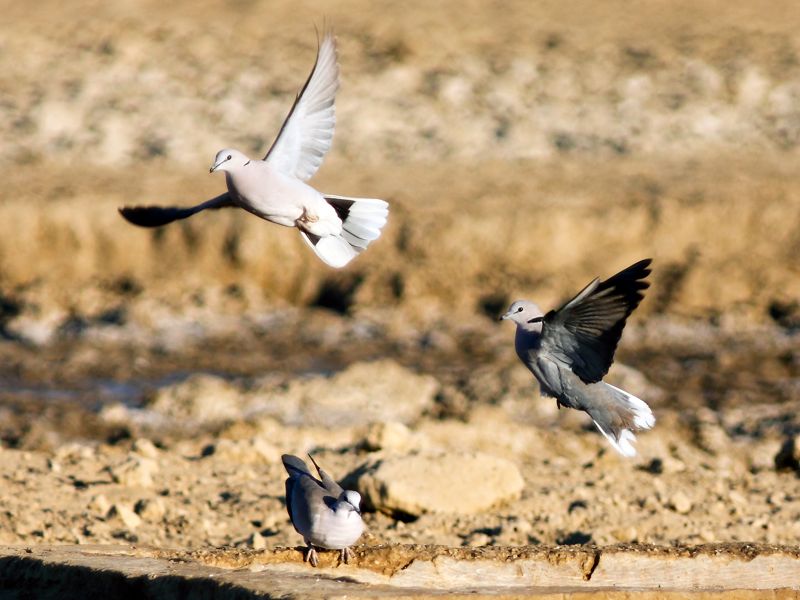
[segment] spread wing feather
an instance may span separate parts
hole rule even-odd
[[[601,380],[612,364],[615,351],[628,317],[643,299],[643,291],[650,286],[645,280],[650,273],[651,259],[645,259],[634,264],[605,281],[596,279],[560,308],[549,312],[543,319],[541,350],[550,358],[570,369],[586,383],[594,383]]]
[[[133,207],[126,206],[118,209],[119,213],[129,222],[140,227],[156,227],[165,225],[174,221],[187,218],[201,211],[209,209],[216,209],[235,206],[228,192],[226,192],[214,198],[192,207],[133,206]]]
[[[319,46],[316,61],[311,73],[297,97],[277,137],[264,159],[284,174],[306,181],[316,173],[331,145],[335,127],[335,96],[339,86],[339,73],[335,38],[331,32],[326,32]]]

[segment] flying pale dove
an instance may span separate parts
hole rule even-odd
[[[134,206],[119,209],[123,217],[133,224],[145,227],[156,227],[189,217],[203,210],[227,207],[238,207],[266,220],[284,226],[298,228],[303,238],[322,261],[335,268],[343,267],[379,236],[388,216],[388,205],[384,200],[355,198],[322,194],[305,182],[315,174],[331,146],[335,124],[335,94],[340,86],[335,37],[328,31],[319,45],[316,62],[308,79],[297,97],[275,140],[263,160],[251,159],[238,150],[224,149],[217,153],[210,172],[225,171],[228,192],[192,207]]]
[[[296,530],[303,538],[308,548],[304,558],[314,567],[319,563],[315,547],[329,549],[340,549],[340,561],[347,563],[352,556],[351,545],[355,543],[364,531],[364,524],[361,517],[360,506],[361,497],[358,492],[344,489],[319,467],[313,457],[309,455],[319,475],[320,481],[312,475],[305,462],[296,456],[284,454],[281,459],[289,476],[285,483],[286,506],[291,522]]]
[[[555,398],[559,408],[563,406],[587,412],[599,430],[617,451],[628,457],[636,456],[634,431],[649,429],[655,424],[655,418],[649,406],[639,398],[602,381],[610,367],[627,318],[643,299],[643,291],[650,286],[645,280],[650,273],[650,259],[644,259],[604,281],[595,279],[579,293],[560,308],[544,315],[536,304],[522,300],[514,302],[502,319],[509,319],[517,324],[515,346],[518,356],[539,382],[542,395]]]

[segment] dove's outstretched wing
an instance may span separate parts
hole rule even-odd
[[[131,207],[127,206],[118,209],[121,215],[131,223],[143,227],[156,227],[168,224],[174,221],[187,218],[201,211],[208,209],[216,209],[235,206],[228,192],[192,207],[136,206]]]
[[[611,366],[616,348],[628,317],[643,299],[643,291],[649,287],[646,277],[650,274],[650,258],[636,263],[603,282],[596,279],[560,308],[549,312],[542,318],[543,324],[539,355],[570,369],[586,383],[593,383],[601,380]]]
[[[264,158],[269,163],[286,175],[292,176],[304,181],[312,177],[318,169],[331,146],[335,125],[335,95],[339,86],[339,73],[335,38],[331,32],[326,32],[319,46],[315,64],[310,75],[295,101],[276,139]]]

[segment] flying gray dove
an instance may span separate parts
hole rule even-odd
[[[587,412],[599,430],[619,453],[628,457],[636,456],[634,431],[650,429],[656,422],[650,407],[639,398],[602,381],[610,367],[627,318],[643,299],[643,291],[650,286],[645,280],[650,273],[651,259],[644,259],[604,281],[595,279],[573,298],[557,310],[551,310],[545,316],[536,304],[525,300],[515,301],[501,319],[511,320],[517,324],[515,346],[518,356],[539,382],[542,395],[555,398],[559,408],[563,406]]]
[[[360,506],[361,496],[357,491],[345,490],[317,465],[313,457],[309,455],[319,475],[320,481],[312,475],[305,462],[296,456],[284,454],[281,459],[289,476],[285,483],[286,506],[291,522],[298,533],[302,536],[308,548],[304,558],[314,567],[319,563],[315,547],[340,550],[340,560],[346,564],[352,556],[351,545],[355,543],[364,531],[364,524],[361,517]]]
[[[119,212],[131,223],[144,227],[156,227],[189,217],[203,210],[227,207],[238,207],[266,220],[284,226],[298,228],[303,238],[322,261],[334,268],[343,267],[379,236],[388,216],[388,205],[384,200],[356,198],[323,194],[306,183],[317,171],[331,146],[335,124],[335,94],[340,86],[335,37],[328,31],[319,45],[314,68],[295,101],[275,140],[263,160],[251,159],[238,150],[222,149],[217,154],[209,172],[224,171],[228,192],[192,207],[137,206],[120,208]]]

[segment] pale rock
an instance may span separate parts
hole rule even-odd
[[[204,518],[200,520],[201,529],[209,536],[212,537],[223,535],[227,529],[228,525],[224,520],[218,520],[214,518]]]
[[[391,422],[382,422],[374,423],[370,425],[362,442],[362,446],[369,451],[388,450],[403,452],[409,450],[412,446],[412,434],[408,427],[402,423],[393,421]]]
[[[632,542],[638,539],[638,533],[637,529],[633,526],[623,527],[617,528],[611,531],[611,536],[619,542]]]
[[[251,536],[249,542],[251,547],[255,550],[261,550],[265,549],[267,545],[266,540],[260,532],[256,531]]]
[[[212,456],[214,459],[241,464],[263,464],[274,463],[280,460],[281,452],[274,446],[261,437],[256,437],[249,439],[241,440],[221,439],[211,446],[212,451],[207,452],[207,456]]]
[[[73,443],[69,443],[58,447],[54,454],[56,460],[66,463],[75,464],[84,460],[92,460],[95,456],[95,448],[87,444]]]
[[[721,424],[719,415],[714,411],[705,407],[701,407],[695,414],[695,441],[698,447],[716,456],[724,457],[730,446],[730,439]]]
[[[729,508],[724,502],[720,501],[716,501],[709,506],[708,511],[710,515],[712,515],[720,520],[729,515]]]
[[[135,505],[134,510],[143,520],[152,523],[157,523],[163,520],[166,513],[166,506],[163,499],[159,497],[149,499],[140,499]]]
[[[716,536],[713,530],[705,528],[700,531],[700,536],[703,541],[709,543],[716,541]]]
[[[532,531],[533,527],[529,520],[524,518],[514,517],[509,522],[506,526],[510,528],[514,532],[526,535]]]
[[[88,507],[91,511],[99,514],[104,516],[107,515],[111,507],[111,504],[104,494],[97,494],[91,498]]]
[[[409,515],[415,517],[428,513],[474,514],[519,497],[524,486],[524,481],[516,465],[509,460],[480,453],[421,453],[380,459],[363,465],[346,479],[346,485],[352,485],[361,492],[366,507],[391,515]]]
[[[127,425],[131,420],[131,411],[121,402],[105,405],[100,411],[99,416],[100,420],[108,424],[117,425]]]
[[[662,459],[662,472],[664,473],[671,474],[683,472],[686,470],[686,466],[684,462],[678,459],[668,455]]]
[[[728,495],[730,502],[735,505],[740,506],[745,506],[748,502],[747,498],[739,492],[735,490],[731,490]]]
[[[786,495],[784,491],[778,490],[780,491],[775,491],[769,494],[768,499],[767,497],[767,502],[772,505],[778,507],[782,505],[786,499]]]
[[[158,463],[154,460],[142,457],[135,454],[129,454],[125,461],[119,464],[108,467],[107,469],[115,483],[130,487],[152,487],[153,483],[153,475],[157,474],[159,470]]]
[[[364,425],[380,421],[390,421],[408,424],[415,421],[425,412],[434,406],[435,398],[440,386],[433,376],[419,375],[391,360],[356,363],[332,377],[322,376],[293,380],[285,391],[267,393],[260,404],[254,404],[253,409],[261,414],[275,417],[285,423],[327,427],[338,427]]]
[[[111,508],[108,514],[108,518],[119,518],[126,527],[131,530],[135,529],[141,525],[142,520],[131,508],[124,504],[120,503],[116,503]]]
[[[685,514],[689,513],[692,507],[692,502],[682,491],[678,491],[671,496],[669,504],[678,514]]]
[[[480,547],[490,545],[492,542],[492,538],[487,534],[483,532],[472,532],[466,540],[466,545],[472,547]]]
[[[236,419],[242,416],[243,395],[237,387],[222,378],[206,374],[195,374],[180,383],[159,389],[149,404],[148,408],[160,414],[171,418],[183,425],[188,423],[199,424],[212,424]]]
[[[150,459],[159,459],[159,450],[152,441],[146,438],[138,438],[133,444],[132,448],[135,453],[143,457]]]
[[[770,439],[754,440],[752,447],[747,454],[746,459],[749,463],[748,467],[751,472],[770,471],[776,467],[775,458],[780,452],[781,444],[778,440]]]

